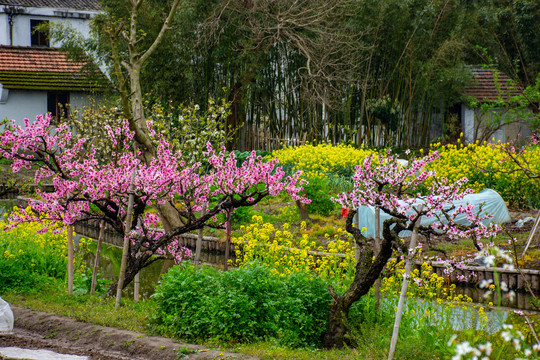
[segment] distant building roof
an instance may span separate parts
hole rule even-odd
[[[470,67],[474,79],[472,84],[464,90],[464,93],[472,97],[476,100],[481,102],[498,101],[507,101],[512,97],[519,95],[523,92],[523,88],[518,85],[510,78],[505,74],[495,69],[491,69],[478,67]]]
[[[12,89],[45,90],[86,91],[103,89],[105,85],[105,76],[100,72],[90,73],[84,69],[85,63],[71,61],[65,54],[57,49],[47,48],[0,46],[0,82],[5,88]]]
[[[0,5],[27,7],[49,8],[68,9],[80,10],[95,11],[100,10],[97,0],[0,0]]]

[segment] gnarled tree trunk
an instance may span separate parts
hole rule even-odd
[[[344,346],[355,347],[356,343],[351,333],[348,320],[349,311],[352,305],[368,292],[375,282],[386,265],[392,254],[393,247],[398,244],[398,238],[397,233],[403,228],[398,224],[390,231],[390,225],[396,223],[397,219],[393,218],[386,220],[384,224],[383,239],[379,254],[373,260],[373,250],[370,243],[372,239],[368,239],[362,235],[360,230],[352,226],[353,218],[357,210],[351,210],[347,218],[346,227],[347,231],[353,235],[357,244],[360,249],[360,256],[355,269],[355,275],[352,285],[342,294],[337,294],[331,285],[328,288],[333,300],[329,314],[329,327],[323,342],[325,348],[343,348]]]

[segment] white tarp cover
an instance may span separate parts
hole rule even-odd
[[[511,220],[508,210],[501,196],[495,191],[491,189],[485,189],[477,194],[471,194],[464,196],[462,200],[454,202],[455,209],[461,205],[474,204],[476,209],[482,203],[484,204],[482,208],[482,214],[492,215],[493,219],[487,219],[483,221],[486,225],[490,223],[496,223],[500,224],[510,222]],[[357,220],[359,229],[366,227],[366,237],[374,237],[375,233],[375,209],[371,206],[363,206],[358,209]],[[421,220],[421,225],[428,226],[437,221],[436,217],[428,217],[424,216]],[[382,238],[383,222],[391,216],[382,211],[380,212],[380,235]],[[464,225],[469,224],[465,214],[461,214],[456,217],[456,223]],[[410,231],[401,231],[400,236],[410,236]],[[413,213],[412,208],[409,213]],[[420,200],[417,204],[421,204]]]
[[[74,355],[62,354],[47,350],[35,350],[25,349],[14,347],[4,347],[0,349],[0,359],[6,358],[16,360],[14,359],[29,360],[87,360],[90,358],[87,356],[82,356]]]
[[[0,334],[11,334],[13,330],[14,320],[14,318],[13,313],[8,303],[5,301],[0,297]]]

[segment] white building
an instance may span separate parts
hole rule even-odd
[[[473,76],[473,83],[465,89],[464,93],[477,103],[477,108],[472,108],[465,104],[461,104],[459,116],[462,126],[465,143],[471,143],[476,141],[505,142],[518,140],[522,141],[530,137],[532,132],[526,120],[533,115],[527,108],[518,113],[514,113],[511,107],[503,106],[509,103],[513,97],[521,95],[524,90],[505,74],[492,68],[471,67],[471,72]],[[482,111],[480,104],[493,104],[487,110]],[[499,107],[494,105],[499,103]]]
[[[83,64],[73,62],[55,48],[60,44],[50,44],[45,34],[36,30],[37,26],[45,22],[67,22],[84,36],[88,36],[90,19],[100,12],[96,0],[0,0],[0,120],[6,118],[15,120],[21,125],[24,118],[33,119],[37,115],[49,112],[56,116],[61,108],[69,105],[72,109],[90,103],[90,99],[103,88],[83,73]]]

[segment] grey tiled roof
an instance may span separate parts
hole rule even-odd
[[[27,7],[52,8],[67,9],[82,10],[99,10],[99,6],[97,0],[0,0],[0,5],[11,6]]]

